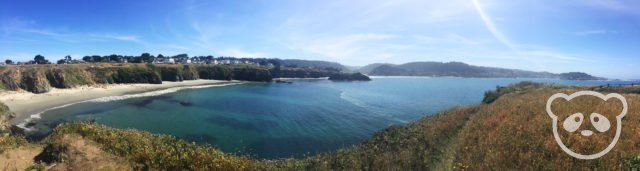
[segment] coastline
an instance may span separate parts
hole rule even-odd
[[[53,108],[65,105],[103,97],[118,96],[141,93],[179,87],[201,86],[210,85],[216,85],[236,83],[241,83],[241,81],[209,80],[201,80],[188,80],[180,82],[175,82],[163,81],[162,84],[101,84],[90,86],[83,86],[67,89],[60,89],[54,88],[49,92],[41,94],[35,94],[25,91],[8,91],[0,92],[0,101],[9,107],[10,111],[15,113],[16,117],[10,120],[11,125],[17,125],[29,118],[33,115],[47,110]]]
[[[276,80],[328,80],[328,77],[321,77],[317,78],[273,78],[274,82]]]

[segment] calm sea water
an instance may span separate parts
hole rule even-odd
[[[48,111],[42,114],[42,118],[36,121],[35,130],[27,133],[31,137],[40,137],[50,132],[52,127],[60,123],[83,120],[92,120],[112,127],[141,129],[155,133],[168,134],[191,141],[212,145],[226,152],[250,155],[259,158],[297,157],[307,154],[313,154],[359,143],[369,137],[375,132],[393,124],[404,124],[452,107],[477,103],[481,101],[485,91],[494,89],[498,85],[505,85],[526,80],[567,84],[604,84],[617,82],[599,81],[577,81],[542,79],[488,78],[424,77],[381,77],[369,82],[334,82],[326,80],[293,80],[294,84],[255,83],[195,89],[188,89],[162,95],[101,102],[86,102]]]

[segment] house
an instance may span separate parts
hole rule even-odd
[[[172,58],[156,58],[153,62],[153,63],[158,64],[175,64],[175,60]]]
[[[85,61],[81,60],[73,59],[73,61],[72,59],[70,63],[73,64],[80,64],[87,63]]]
[[[175,64],[176,63],[174,59],[172,58],[167,58],[169,59],[165,59],[164,62],[166,64]]]
[[[192,62],[191,59],[185,59],[187,60],[182,60],[182,62],[180,63],[185,64],[190,64]]]

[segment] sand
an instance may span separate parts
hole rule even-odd
[[[85,86],[67,89],[58,89],[54,88],[49,92],[41,94],[35,94],[24,91],[10,91],[0,92],[0,101],[8,106],[12,112],[16,113],[16,117],[10,121],[13,124],[18,124],[33,114],[41,112],[51,108],[71,103],[104,97],[113,96],[118,96],[128,94],[133,94],[176,87],[206,85],[220,84],[237,83],[241,81],[204,80],[187,80],[189,81],[177,82],[168,82],[166,81],[161,84],[105,84],[89,86]]]

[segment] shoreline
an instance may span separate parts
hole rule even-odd
[[[317,78],[273,78],[274,81],[279,80],[328,80],[329,77],[321,77]]]
[[[10,91],[0,92],[0,101],[9,107],[10,111],[15,113],[17,116],[9,121],[11,125],[17,125],[30,118],[34,115],[48,110],[54,108],[84,101],[112,96],[118,96],[142,93],[180,87],[202,86],[211,85],[218,85],[238,83],[242,83],[242,81],[208,80],[187,80],[180,82],[175,82],[163,81],[162,84],[101,84],[89,86],[82,86],[74,88],[64,89],[52,88],[49,92],[41,94],[35,94],[25,91]]]

